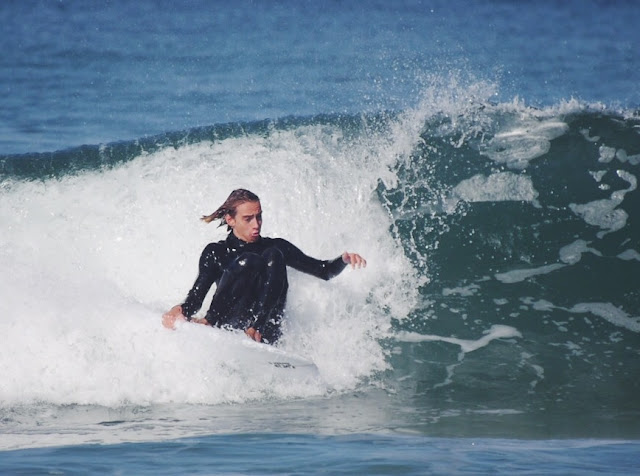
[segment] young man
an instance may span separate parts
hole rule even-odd
[[[233,191],[222,205],[211,215],[202,217],[206,223],[219,219],[222,225],[226,223],[229,233],[225,240],[207,245],[201,255],[198,276],[184,303],[176,306],[163,315],[163,326],[173,329],[176,321],[185,320],[207,325],[243,329],[249,337],[259,342],[275,343],[280,336],[280,323],[284,309],[288,287],[286,267],[290,267],[326,280],[340,274],[349,263],[354,268],[366,267],[366,262],[359,254],[346,252],[334,260],[324,261],[308,257],[287,240],[261,237],[262,211],[258,196],[247,190],[239,189]],[[214,283],[217,287],[207,314],[203,319],[191,318],[201,307],[206,294]]]

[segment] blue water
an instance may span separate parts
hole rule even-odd
[[[313,474],[588,474],[629,474],[637,470],[640,459],[635,453],[638,445],[627,442],[603,441],[531,441],[472,439],[439,439],[410,436],[385,436],[355,435],[330,437],[281,434],[250,434],[213,436],[156,443],[122,444],[106,446],[92,445],[24,450],[5,453],[0,468],[7,467],[15,474],[159,474]]]
[[[188,2],[115,0],[98,4],[78,1],[5,2],[0,5],[0,224],[0,369],[0,473],[7,474],[295,474],[318,473],[389,474],[541,473],[558,474],[632,474],[640,465],[640,360],[640,236],[637,179],[640,162],[640,5],[636,2],[375,1],[357,2]],[[330,259],[348,248],[364,254],[370,265],[326,283],[292,272],[282,349],[316,362],[320,378],[302,379],[274,371],[256,374],[252,354],[236,336],[188,325],[171,334],[159,325],[160,314],[184,297],[193,280],[200,250],[224,234],[198,222],[238,186],[253,189],[263,198],[265,235],[287,237],[311,255]]]
[[[0,149],[4,153],[40,152],[73,146],[130,139],[211,124],[323,113],[356,113],[403,108],[415,104],[431,78],[453,73],[496,84],[495,99],[508,101],[517,96],[533,105],[553,104],[573,97],[606,104],[638,107],[640,95],[637,88],[639,55],[636,22],[639,8],[635,2],[478,2],[470,7],[466,2],[370,1],[347,6],[334,2],[238,2],[231,6],[196,0],[180,6],[169,0],[153,2],[108,2],[103,5],[75,1],[2,2],[0,18],[3,27],[0,90],[3,106],[0,118]]]

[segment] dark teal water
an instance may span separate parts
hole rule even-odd
[[[430,123],[422,134],[424,142],[400,168],[401,182],[397,188],[378,188],[394,218],[394,231],[417,266],[425,262],[431,281],[421,288],[422,303],[399,328],[410,330],[408,350],[395,366],[404,368],[412,392],[457,414],[510,408],[527,416],[509,416],[515,425],[524,423],[541,438],[557,433],[603,435],[607,429],[631,436],[636,432],[638,411],[635,401],[639,388],[636,380],[640,322],[637,312],[640,302],[637,245],[640,241],[638,225],[637,175],[640,144],[637,132],[638,120],[590,112],[564,115],[543,154],[530,161],[503,164],[501,159],[536,155],[543,139],[534,132],[545,130],[550,123],[534,121],[525,125],[508,115],[489,116],[491,127],[459,145],[457,133],[438,134]],[[516,328],[521,334],[514,345],[487,346],[472,356],[460,354],[460,348],[425,338],[423,334],[470,339],[497,324]],[[496,123],[501,124],[493,137],[489,135]]]

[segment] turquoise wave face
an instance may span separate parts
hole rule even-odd
[[[396,187],[379,187],[378,192],[394,219],[394,232],[417,268],[423,269],[430,281],[420,289],[422,302],[398,328],[402,329],[403,349],[393,360],[397,375],[424,403],[425,418],[447,407],[461,424],[472,413],[474,421],[491,421],[484,412],[509,415],[505,420],[533,428],[537,418],[541,437],[547,431],[589,432],[594,421],[610,430],[632,433],[632,425],[638,423],[637,383],[640,322],[640,280],[640,204],[636,182],[640,161],[640,142],[637,119],[604,114],[584,112],[562,115],[516,115],[488,111],[457,118],[458,124],[447,118],[426,123],[421,144],[397,167],[399,179]],[[507,339],[492,339],[507,326]],[[440,421],[435,427],[446,432],[449,427]]]

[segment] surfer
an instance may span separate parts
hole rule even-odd
[[[285,305],[288,287],[286,266],[290,267],[328,281],[339,274],[350,264],[354,269],[366,266],[366,260],[356,253],[345,252],[333,260],[322,261],[308,256],[288,241],[280,238],[273,239],[261,236],[262,212],[260,201],[257,195],[245,189],[238,189],[233,191],[222,205],[210,215],[201,217],[207,223],[220,219],[220,226],[227,225],[228,235],[226,239],[206,246],[201,255],[199,263],[199,273],[194,284],[183,303],[175,306],[163,315],[163,326],[173,329],[177,321],[183,320],[211,326],[241,329],[251,338],[259,342],[275,343],[280,336],[280,325]],[[201,307],[205,297],[215,282],[216,288],[210,307],[204,318],[192,318]]]

